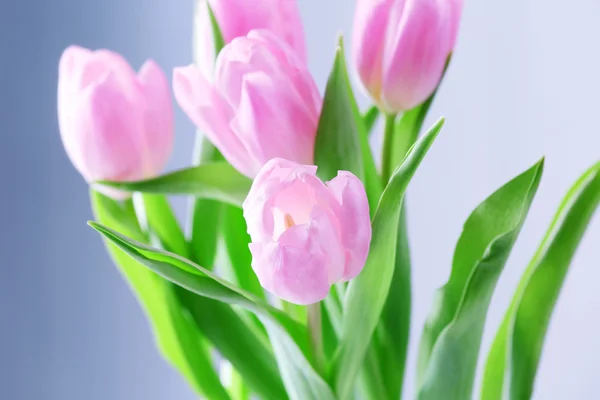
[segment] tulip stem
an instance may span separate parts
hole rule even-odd
[[[396,114],[388,114],[385,116],[384,135],[382,151],[382,164],[381,169],[382,181],[385,188],[391,176],[392,171],[395,166],[391,165],[393,152]]]
[[[324,355],[322,335],[321,303],[319,302],[307,306],[307,323],[310,337],[310,341],[312,348],[315,362],[318,372],[323,373],[325,364]]]

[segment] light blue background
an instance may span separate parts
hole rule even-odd
[[[58,59],[62,50],[72,42],[91,48],[105,47],[123,53],[136,68],[149,56],[156,60],[167,70],[191,62],[192,1],[142,0],[2,0],[0,7],[0,176],[1,180],[0,361],[0,399],[14,400],[135,400],[194,399],[186,384],[158,355],[144,317],[130,292],[105,253],[99,236],[84,224],[91,216],[85,183],[72,167],[63,150],[57,129],[55,96]],[[544,177],[533,208],[493,299],[482,355],[490,341],[520,275],[539,242],[562,196],[577,176],[600,157],[600,131],[597,123],[600,85],[600,3],[596,0],[529,0],[467,1],[456,55],[430,115],[430,122],[444,114],[448,124],[410,187],[410,226],[414,263],[414,293],[413,338],[417,339],[435,288],[446,281],[454,245],[469,211],[493,190],[544,155],[548,157]],[[600,219],[596,217],[574,262],[551,325],[541,365],[535,399],[598,399],[600,351],[600,290]],[[336,33],[350,31],[354,2],[346,0],[298,0],[307,32],[311,70],[322,89],[332,60]],[[178,110],[176,147],[169,168],[183,167],[188,163],[194,133],[191,125]],[[412,394],[414,373],[409,371],[407,391]],[[415,357],[416,340],[411,345],[411,362]],[[177,201],[180,213],[185,202]]]

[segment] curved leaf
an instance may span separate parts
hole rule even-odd
[[[216,162],[180,170],[151,179],[132,182],[121,182],[99,181],[94,184],[115,188],[123,191],[175,195],[191,195],[197,197],[218,200],[238,206],[242,204],[246,197],[252,183],[250,179],[241,174],[226,162]]]
[[[314,369],[287,334],[280,327],[269,320],[262,318],[274,350],[280,371],[282,377],[290,399],[295,400],[336,400],[331,389],[319,374]]]
[[[502,187],[480,204],[466,221],[455,251],[451,275],[447,284],[438,290],[433,310],[428,319],[422,336],[419,358],[421,378],[418,400],[436,399],[461,400],[471,398],[472,388],[482,335],[489,303],[497,282],[527,215],[540,181],[543,168],[543,159],[537,164]]]
[[[386,300],[394,269],[396,250],[397,231],[403,197],[408,184],[443,125],[443,118],[426,134],[419,140],[407,155],[405,160],[395,171],[380,200],[373,222],[373,231],[370,252],[363,271],[349,284],[344,301],[344,316],[340,341],[339,355],[334,363],[336,393],[340,399],[346,399],[350,396],[371,339],[377,325]]]
[[[271,306],[263,300],[234,286],[205,269],[178,255],[157,249],[136,241],[125,236],[116,231],[94,222],[89,222],[88,224],[133,258],[143,265],[169,280],[199,295],[221,301],[230,304],[241,306],[259,315],[273,320],[281,325],[303,350],[308,349],[306,329],[281,311]]]
[[[600,162],[586,172],[574,185],[563,200],[545,237],[523,276],[489,353],[484,376],[481,398],[485,400],[506,399],[514,400],[529,399],[532,393],[539,360],[548,326],[555,304],[560,292],[573,257],[592,217],[600,202]]]
[[[223,387],[213,367],[206,342],[198,328],[187,317],[176,296],[175,285],[163,279],[128,256],[107,240],[107,248],[115,263],[124,275],[151,322],[158,346],[166,359],[181,372],[195,389],[209,398],[228,400],[229,396]],[[92,190],[90,195],[95,217],[104,224],[117,228],[141,240],[145,240],[145,236],[141,231],[132,208],[123,208],[115,201]]]

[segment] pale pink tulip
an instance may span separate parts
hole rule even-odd
[[[411,109],[425,101],[433,92],[441,79],[446,61],[455,45],[462,9],[462,0],[357,0],[353,34],[353,56],[360,79],[376,103],[387,112],[395,113]]]
[[[193,122],[221,152],[228,161],[241,172],[250,177],[254,177],[265,163],[273,158],[279,157],[305,164],[312,164],[316,132],[322,103],[322,99],[306,66],[286,43],[280,40],[268,31],[255,29],[245,37],[236,38],[224,48],[217,60],[214,84],[210,83],[195,65],[174,69],[173,88],[177,102]]]
[[[284,159],[273,159],[263,167],[257,176],[243,205],[243,210],[252,242],[250,246],[253,258],[252,266],[262,286],[271,293],[287,301],[298,304],[310,304],[325,299],[332,284],[350,280],[359,274],[367,258],[371,237],[371,229],[368,202],[364,187],[360,180],[350,172],[340,171],[336,177],[325,184],[315,176],[317,167],[301,165]]]
[[[291,47],[296,53],[301,62],[306,63],[306,48],[303,28],[296,0],[207,0],[214,13],[226,43],[230,43],[234,38],[245,36],[253,29],[265,29],[272,32]],[[199,68],[208,76],[211,75],[215,57],[212,26],[206,4],[206,0],[202,0],[202,4],[198,7],[196,17],[196,25],[200,28],[196,31],[195,43]]]
[[[126,181],[143,179],[157,175],[165,165],[171,153],[173,137],[173,111],[167,78],[156,63],[150,60],[145,63],[137,74],[121,56],[107,50],[92,51],[76,46],[71,46],[65,50],[60,60],[58,86],[58,113],[61,136],[67,153],[74,165],[88,182],[100,180]],[[112,197],[121,197],[123,193],[111,192]]]

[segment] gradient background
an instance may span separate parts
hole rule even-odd
[[[9,400],[194,399],[186,384],[158,355],[145,319],[128,288],[110,262],[98,235],[84,224],[91,217],[86,185],[65,156],[58,134],[55,102],[58,59],[62,50],[72,42],[91,48],[106,47],[122,53],[138,68],[147,56],[155,59],[167,70],[191,62],[192,0],[29,0],[0,2],[0,117],[3,141],[0,147],[2,260],[0,279],[0,398]],[[574,0],[567,6],[560,0],[467,1],[458,46],[451,68],[430,114],[430,122],[445,114],[448,124],[410,186],[410,226],[414,263],[414,291],[413,338],[417,339],[435,288],[446,281],[454,245],[467,215],[489,193],[546,154],[547,160],[545,174],[528,220],[500,282],[490,310],[482,355],[486,350],[523,269],[536,248],[562,196],[579,174],[600,158],[600,135],[597,124],[600,84],[600,1]],[[600,289],[600,219],[596,217],[575,259],[549,330],[535,394],[535,399],[598,399],[600,351]],[[322,89],[332,60],[336,33],[350,31],[354,2],[347,0],[298,0],[307,32],[311,70]],[[193,127],[178,109],[176,147],[169,168],[187,166],[193,139]],[[414,390],[412,369],[407,378],[408,394]],[[413,340],[410,357],[414,363],[416,344]],[[180,214],[185,202],[176,201]]]

